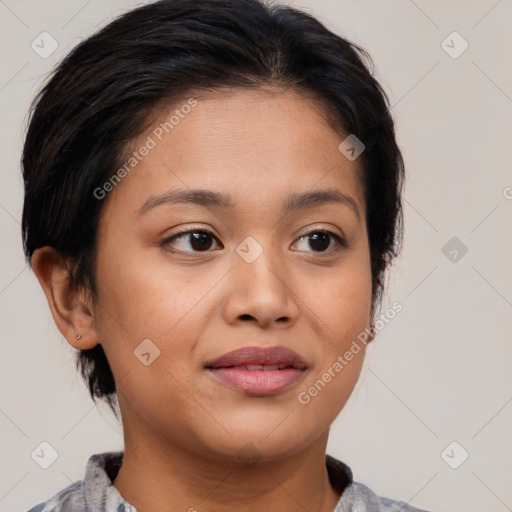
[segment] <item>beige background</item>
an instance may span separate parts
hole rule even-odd
[[[502,512],[512,509],[512,398],[511,281],[512,139],[511,0],[450,1],[402,0],[389,1],[303,0],[290,2],[315,14],[334,30],[368,49],[376,64],[376,74],[390,95],[407,169],[404,250],[395,267],[384,307],[399,300],[404,308],[370,346],[361,378],[351,399],[332,427],[329,452],[351,465],[355,478],[381,495],[403,499],[416,506],[433,510]],[[0,302],[1,309],[0,410],[1,448],[0,511],[21,511],[47,498],[82,476],[90,454],[122,448],[121,428],[105,406],[94,406],[74,368],[74,354],[55,327],[39,284],[24,262],[19,235],[23,194],[19,163],[24,120],[30,101],[45,75],[82,38],[138,2],[106,0],[54,1],[0,0],[2,74],[0,80],[2,167],[0,175],[0,227],[1,231]],[[60,456],[47,470],[40,468],[29,455],[44,440],[55,448]],[[45,60],[32,50],[31,43],[42,31],[48,31],[60,46]],[[450,57],[440,44],[456,30],[470,46],[457,58]],[[454,262],[441,249],[454,236],[469,249]],[[452,37],[448,41],[452,53],[461,49],[462,40]],[[470,456],[457,470],[447,465],[459,461],[464,449]],[[442,453],[453,440],[460,444],[449,449],[443,460]]]

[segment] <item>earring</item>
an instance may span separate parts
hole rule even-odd
[[[81,339],[81,335],[79,334],[78,333],[75,337],[76,340],[80,340]]]

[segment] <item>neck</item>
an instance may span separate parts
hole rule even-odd
[[[213,510],[221,512],[254,512],[264,510],[278,510],[282,512],[301,512],[308,510],[333,512],[341,494],[331,486],[325,463],[325,453],[328,431],[302,451],[276,461],[261,460],[251,463],[224,461],[217,457],[205,457],[158,437],[155,433],[143,436],[134,436],[125,425],[125,446],[123,462],[113,484],[123,497],[140,512],[188,512]]]

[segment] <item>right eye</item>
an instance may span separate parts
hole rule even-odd
[[[210,231],[200,228],[202,229],[189,229],[178,232],[167,238],[162,242],[162,246],[166,247],[171,246],[171,251],[176,252],[180,252],[192,254],[196,252],[208,252],[212,245],[212,239],[218,242],[218,239]],[[187,250],[191,248],[193,250]]]

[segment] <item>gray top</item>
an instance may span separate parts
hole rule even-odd
[[[122,463],[123,451],[118,452],[109,452],[92,455],[89,459],[86,468],[85,478],[70,485],[56,494],[50,499],[31,508],[28,512],[137,512],[135,507],[129,504],[112,484]],[[326,454],[326,464],[331,484],[342,494],[340,499],[333,512],[428,512],[413,507],[402,501],[398,501],[378,496],[362,483],[353,482],[351,469],[344,463]]]

